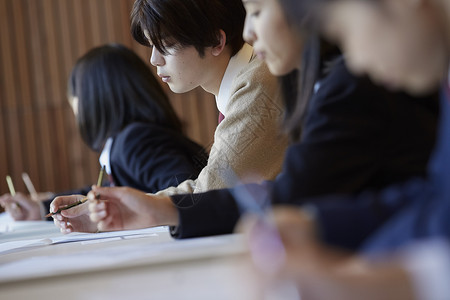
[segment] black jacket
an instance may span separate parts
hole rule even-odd
[[[116,186],[129,186],[150,193],[155,193],[168,187],[175,186],[188,179],[195,179],[206,164],[208,156],[202,147],[181,134],[159,125],[144,123],[131,123],[115,137],[111,148],[110,159],[112,183]],[[90,185],[84,188],[60,193],[56,196],[76,194],[86,194],[90,189]],[[47,211],[52,200],[44,201]]]
[[[202,147],[180,134],[170,129],[164,128],[159,125],[140,123],[134,123],[129,125],[116,136],[112,145],[110,156],[110,161],[113,180],[115,185],[120,186],[129,186],[150,193],[155,193],[168,187],[175,186],[188,179],[195,179],[207,163],[207,155]]]

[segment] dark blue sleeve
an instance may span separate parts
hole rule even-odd
[[[330,199],[331,201],[322,201],[314,203],[317,213],[317,219],[320,225],[324,239],[331,244],[354,249],[359,248],[364,252],[394,249],[414,240],[423,238],[438,237],[450,238],[450,138],[450,102],[447,94],[443,93],[440,104],[440,118],[437,143],[429,163],[427,180],[412,180],[405,184],[390,187],[378,193],[365,193],[356,198]]]
[[[196,194],[176,195],[171,197],[173,202],[177,208],[179,216],[179,226],[171,228],[171,233],[174,238],[185,238],[214,235],[232,233],[233,230],[240,216],[240,211],[229,189],[222,190],[213,190],[208,192]]]
[[[184,195],[175,195],[171,197],[178,210],[179,216],[179,226],[172,228],[172,235],[176,238],[185,238],[203,236],[232,233],[241,214],[248,212],[249,206],[241,201],[236,201],[236,198],[241,198],[249,195],[251,199],[242,199],[252,201],[260,201],[259,205],[269,200],[267,196],[273,186],[273,182],[266,181],[261,184],[249,184],[237,186],[233,189],[228,189],[214,190],[203,193]]]
[[[422,179],[415,179],[403,184],[392,186],[381,191],[367,191],[355,197],[341,196],[331,196],[308,201],[306,205],[312,207],[316,215],[316,220],[318,224],[322,239],[328,244],[353,250],[357,250],[368,237],[372,234],[383,224],[399,211],[408,206],[430,195],[431,188],[428,182]]]
[[[410,195],[411,202],[391,218],[362,245],[362,252],[370,252],[400,247],[404,244],[418,239],[438,237],[450,240],[450,145],[450,92],[446,83],[442,92],[440,106],[440,124],[438,134],[438,140],[432,157],[429,164],[428,184],[424,184],[421,189]]]
[[[111,166],[114,180],[116,185],[133,187],[146,192],[154,193],[171,186],[176,186],[187,179],[195,179],[204,166],[206,160],[198,159],[207,157],[203,148],[199,146],[182,135],[166,129],[156,126],[150,126],[146,124],[132,124],[125,129],[115,138],[111,152]]]
[[[391,251],[400,248],[406,244],[423,239],[442,238],[446,240],[450,240],[450,202],[448,198],[441,197],[432,191],[427,195],[422,194],[413,201],[400,210],[395,214],[381,227],[370,236],[360,247],[360,251],[366,253],[371,253],[383,251]]]

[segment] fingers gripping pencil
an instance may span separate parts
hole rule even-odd
[[[89,200],[87,199],[89,198],[85,197],[73,203],[58,209],[56,212],[52,212],[46,215],[46,217],[48,217],[61,213],[61,211],[69,209],[84,203]],[[101,170],[100,171],[97,183],[97,186],[101,186],[101,185],[103,181],[105,170],[105,166],[102,166]]]

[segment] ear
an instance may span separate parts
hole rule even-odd
[[[222,53],[225,48],[226,44],[226,34],[223,30],[219,30],[219,44],[218,44],[212,48],[212,55],[214,56],[218,56]]]

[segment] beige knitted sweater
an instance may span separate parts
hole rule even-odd
[[[223,112],[225,118],[217,127],[214,135],[214,139],[207,165],[201,172],[196,180],[187,180],[181,183],[176,187],[170,187],[157,193],[169,195],[191,193],[198,193],[210,190],[231,187],[237,183],[236,179],[243,183],[274,179],[280,171],[288,141],[287,137],[281,133],[281,123],[284,111],[278,79],[271,74],[264,62],[253,57],[234,79],[231,86],[231,97]]]

